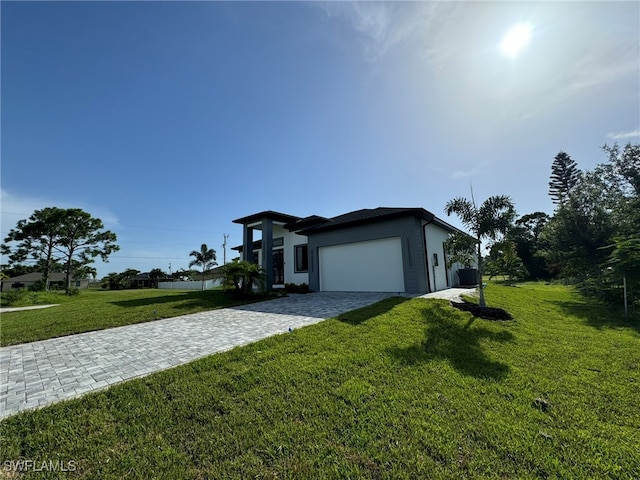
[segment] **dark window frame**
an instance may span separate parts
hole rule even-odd
[[[309,255],[308,244],[300,244],[298,245],[294,245],[294,273],[309,273]],[[300,266],[298,262],[298,248],[303,249],[303,256],[301,257],[303,264]],[[306,265],[306,269],[304,268]]]
[[[273,282],[274,285],[285,285],[285,260],[284,248],[278,248],[272,250],[273,260],[273,275],[274,273]]]

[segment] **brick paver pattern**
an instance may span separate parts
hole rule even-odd
[[[74,397],[130,379],[186,363],[205,356],[257,341],[263,338],[315,323],[376,302],[394,294],[376,293],[338,293],[323,292],[304,295],[294,295],[265,302],[204,312],[30,343],[0,348],[0,418]]]

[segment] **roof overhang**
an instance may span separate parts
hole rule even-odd
[[[252,249],[253,251],[262,249],[262,240],[257,240],[252,242]],[[234,250],[239,252],[243,252],[244,249],[242,244],[238,246],[232,247],[231,250]]]
[[[404,208],[400,209],[391,209],[396,211],[385,212],[378,214],[371,210],[372,214],[351,220],[347,221],[336,221],[330,220],[320,225],[311,226],[300,231],[298,233],[302,235],[308,235],[312,233],[334,230],[383,221],[410,216],[416,217],[431,223],[436,217],[430,212],[422,208]]]
[[[424,221],[425,225],[432,223],[451,233],[458,232],[469,235],[467,233],[453,226],[421,207],[411,208],[394,208],[381,207],[374,209],[365,209],[347,213],[330,219],[315,215],[304,217],[298,217],[274,211],[264,211],[234,220],[233,223],[249,226],[259,229],[262,220],[267,219],[280,224],[290,231],[307,236],[314,233],[340,229],[410,216]]]
[[[450,232],[450,233],[454,233],[456,232],[461,233],[465,235],[469,235],[468,233],[450,224],[439,218],[434,216],[433,220],[429,223],[433,223]]]
[[[233,220],[233,223],[245,225],[254,224],[259,222],[265,219],[269,219],[273,221],[286,224],[294,223],[302,218],[282,213],[268,210],[270,211],[264,211],[250,215],[248,216]]]
[[[294,232],[298,232],[302,230],[313,226],[317,226],[332,221],[328,218],[315,215],[305,217],[297,220],[297,221],[287,224],[284,227],[288,230]]]

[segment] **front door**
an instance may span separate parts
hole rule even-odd
[[[273,268],[274,274],[273,283],[279,285],[284,285],[284,249],[278,249],[273,251]]]

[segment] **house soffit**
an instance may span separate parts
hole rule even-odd
[[[262,220],[249,224],[246,225],[246,226],[255,230],[262,230]],[[277,226],[284,227],[286,224],[283,222],[276,221],[272,221],[272,225]]]

